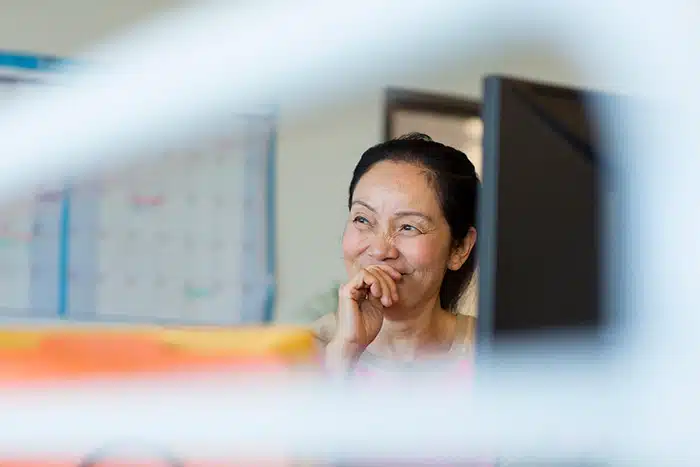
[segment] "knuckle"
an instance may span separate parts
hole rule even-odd
[[[368,270],[363,270],[361,273],[361,277],[364,281],[369,283],[373,282],[376,278],[372,271]]]

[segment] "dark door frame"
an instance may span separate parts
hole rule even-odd
[[[481,116],[481,106],[479,102],[464,97],[389,87],[385,90],[384,111],[384,120],[383,137],[385,141],[393,138],[393,115],[399,111],[409,111],[467,118]]]

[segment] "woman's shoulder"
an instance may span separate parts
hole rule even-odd
[[[316,320],[311,324],[311,329],[317,339],[324,344],[328,343],[332,338],[335,333],[337,322],[337,318],[336,313],[327,313]]]

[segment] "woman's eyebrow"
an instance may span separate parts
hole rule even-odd
[[[394,217],[400,218],[403,217],[419,217],[429,222],[433,222],[432,218],[428,215],[416,210],[401,210],[394,213]],[[377,211],[370,205],[366,202],[361,200],[356,200],[352,202],[353,206],[357,204],[362,206],[374,213]]]
[[[361,200],[356,200],[352,202],[352,205],[358,204],[366,208],[374,213],[376,213],[376,210],[371,206],[367,203]]]
[[[412,210],[403,210],[401,211],[397,211],[395,214],[396,217],[408,217],[410,216],[415,217],[419,217],[424,219],[427,221],[432,222],[432,218],[429,216],[421,212]]]

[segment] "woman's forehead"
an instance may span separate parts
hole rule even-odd
[[[355,189],[353,196],[353,201],[362,201],[377,209],[395,208],[400,209],[413,209],[431,212],[439,210],[436,194],[429,178],[430,176],[426,169],[412,164],[400,162],[388,162],[384,161],[377,164],[361,177]]]

